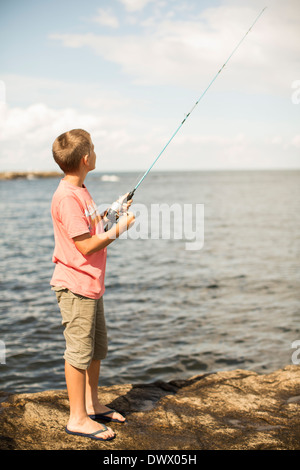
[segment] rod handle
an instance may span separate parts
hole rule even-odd
[[[127,197],[127,201],[131,200],[133,197],[135,190],[135,189],[131,191],[131,193],[130,191]]]

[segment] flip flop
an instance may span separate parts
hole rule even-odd
[[[109,441],[115,438],[116,436],[115,434],[114,436],[104,439],[106,438],[95,437],[99,434],[103,432],[107,431],[107,427],[104,425],[103,429],[101,429],[93,433],[88,434],[79,432],[71,431],[66,426],[65,431],[69,434],[83,437],[87,437],[93,439],[101,441]]]
[[[122,424],[126,422],[126,418],[124,421],[122,421],[118,419],[109,417],[108,415],[113,413],[117,411],[116,410],[110,409],[109,411],[102,413],[89,415],[90,418],[94,420],[103,420],[109,422],[115,422],[120,423]]]

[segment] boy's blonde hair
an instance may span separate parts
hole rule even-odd
[[[90,154],[92,144],[91,143],[91,139],[89,133],[81,129],[73,129],[62,134],[56,138],[53,144],[52,149],[54,159],[64,173],[68,172],[72,172],[78,170],[80,163],[82,157]]]

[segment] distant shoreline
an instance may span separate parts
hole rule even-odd
[[[4,180],[25,179],[35,179],[48,178],[61,177],[64,175],[60,172],[52,171],[45,172],[47,171],[34,171],[20,172],[8,171],[6,172],[0,172],[0,180]]]
[[[30,180],[34,179],[51,178],[60,178],[64,177],[64,173],[57,171],[5,171],[0,173],[0,180],[5,180],[26,179]],[[202,173],[221,173],[232,172],[236,173],[239,172],[243,173],[256,172],[275,172],[279,171],[292,172],[299,172],[300,170],[299,168],[289,169],[283,169],[275,168],[273,169],[209,169],[197,170],[197,172]],[[134,170],[130,171],[117,171],[115,172],[111,171],[101,172],[97,171],[91,176],[97,176],[101,177],[103,181],[118,181],[118,176],[116,175],[127,173],[139,173],[139,170]],[[153,173],[195,173],[195,170],[185,169],[187,170],[158,170],[160,171],[154,170]]]

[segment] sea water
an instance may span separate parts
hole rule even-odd
[[[300,303],[300,240],[300,171],[153,172],[136,191],[132,210],[142,205],[151,222],[151,211],[154,205],[203,207],[203,240],[198,249],[188,250],[184,230],[181,239],[170,229],[170,237],[163,237],[161,231],[144,236],[115,240],[108,248],[105,295],[104,300],[109,340],[108,358],[102,363],[100,385],[183,379],[194,375],[238,368],[266,373],[296,362],[300,356],[294,346],[300,343],[299,311]],[[55,296],[49,285],[54,267],[51,261],[54,245],[50,208],[52,196],[60,180],[55,178],[44,179],[1,181],[1,253],[0,342],[1,346],[0,389],[6,392],[29,392],[65,388],[63,352],[64,340],[60,314]],[[134,187],[139,175],[132,173],[104,174],[92,173],[87,176],[86,184],[97,205],[108,204]]]

